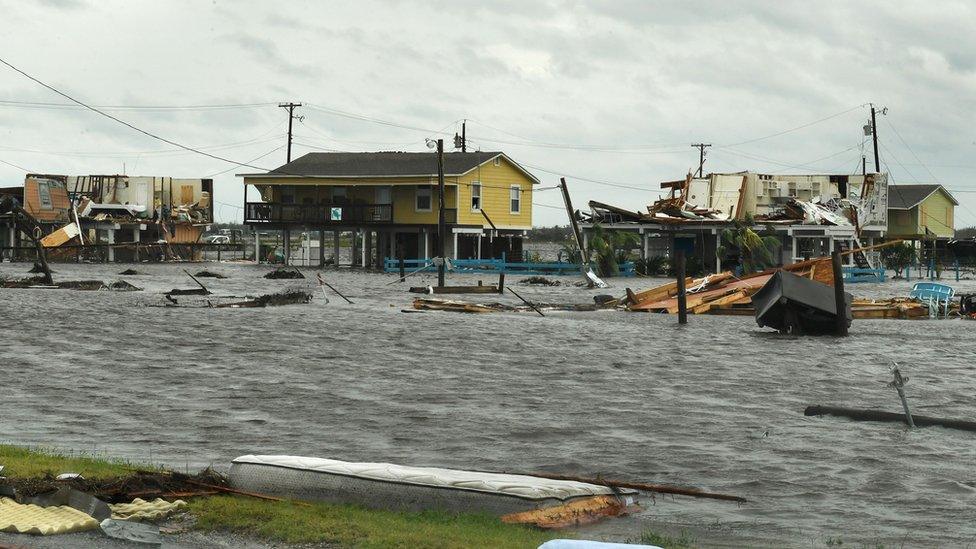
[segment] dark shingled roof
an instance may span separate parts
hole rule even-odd
[[[266,175],[285,175],[331,177],[437,176],[437,153],[393,152],[334,153],[324,152],[321,153],[309,153],[267,173]],[[459,176],[504,153],[498,152],[450,152],[444,154],[444,174],[450,176]]]
[[[890,185],[888,189],[888,207],[892,209],[898,209],[907,210],[922,202],[926,198],[941,187],[941,185],[935,184],[919,184],[915,185]],[[953,203],[957,205],[959,204],[946,190],[945,192]]]

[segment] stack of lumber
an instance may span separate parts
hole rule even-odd
[[[736,278],[731,272],[724,272],[700,278],[689,278],[685,279],[687,312],[693,314],[754,315],[751,296],[763,287],[777,269],[772,269]],[[928,308],[925,304],[913,299],[901,297],[879,300],[855,299],[852,305],[852,314],[854,319],[904,319],[929,318]],[[622,302],[626,304],[627,310],[673,314],[678,313],[677,294],[677,281],[638,292],[627,289],[627,297]],[[804,261],[785,266],[781,269],[832,286],[833,276],[831,260],[828,256]]]

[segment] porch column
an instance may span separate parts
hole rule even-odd
[[[338,230],[333,230],[334,244],[334,265],[337,269],[339,265],[340,243],[340,234]]]
[[[133,241],[135,245],[133,249],[133,254],[134,262],[139,263],[139,243],[141,239],[140,237],[141,231],[138,225],[133,228]]]
[[[283,232],[283,241],[284,251],[283,256],[285,265],[289,265],[291,258],[291,233],[290,229],[285,229]]]
[[[453,236],[453,259],[457,260],[458,258],[458,233],[454,231]]]
[[[115,230],[116,229],[112,228],[107,229],[108,256],[108,262],[115,262],[115,251],[114,247],[115,241]]]
[[[261,260],[260,255],[260,234],[256,229],[254,232],[254,260],[256,264],[260,264]]]
[[[478,260],[482,259],[482,234],[483,233],[479,232],[477,238],[477,253],[476,257]]]
[[[318,232],[318,254],[319,258],[318,262],[320,268],[324,267],[325,263],[324,250],[324,236],[325,232],[322,228]]]
[[[421,228],[420,232],[422,243],[422,249],[423,255],[422,259],[429,259],[429,243],[428,241],[429,237],[429,233],[425,228]]]
[[[366,229],[364,239],[364,253],[363,268],[372,268],[375,264],[373,257],[373,231],[370,229]]]

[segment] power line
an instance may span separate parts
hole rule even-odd
[[[0,163],[6,164],[7,165],[29,173],[33,172],[33,171],[13,163],[0,159]]]
[[[248,163],[256,161],[282,149],[286,145],[281,145],[263,154],[251,159],[247,161]],[[237,168],[237,166],[231,166],[231,167],[221,171],[210,174],[204,176],[204,178],[211,178],[216,176],[221,175]]]
[[[725,144],[715,145],[720,148],[732,147],[768,139],[803,129],[838,117],[858,109],[864,107],[868,104],[866,103],[854,107],[805,124],[764,136],[756,138],[729,144]]]
[[[275,103],[239,103],[237,104],[178,105],[96,105],[95,107],[105,110],[130,111],[137,111],[141,110],[150,111],[209,110],[234,109],[264,107]],[[76,104],[66,103],[41,102],[10,100],[0,100],[0,106],[20,108],[61,110],[78,110],[88,108]]]
[[[127,127],[152,138],[186,150],[200,154],[214,159],[244,167],[267,171],[262,168],[245,163],[241,163],[227,158],[216,155],[173,141],[137,127],[117,117],[85,103],[40,80],[11,64],[1,57],[0,62],[15,71],[38,84],[67,99],[103,116],[111,119]]]

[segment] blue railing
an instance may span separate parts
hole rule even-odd
[[[852,267],[842,267],[844,283],[876,283],[885,282],[886,278],[886,271],[882,268],[875,269]]]
[[[524,275],[578,275],[580,271],[580,265],[574,263],[560,262],[509,262],[504,259],[449,259],[451,273],[487,274],[503,272]],[[427,267],[434,270],[434,264],[433,259],[404,259],[404,269],[408,272]],[[636,275],[634,262],[619,263],[620,277],[632,277]],[[395,258],[384,258],[384,272],[399,272],[399,260]]]

